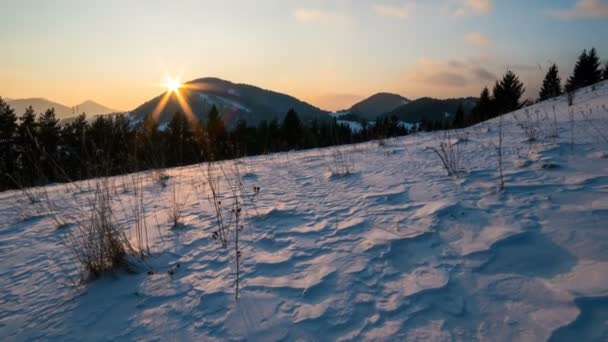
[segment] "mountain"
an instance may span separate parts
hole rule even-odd
[[[74,106],[76,114],[85,113],[88,115],[92,115],[107,114],[119,112],[118,111],[107,107],[91,100],[88,100],[84,102],[75,106]]]
[[[354,105],[346,112],[371,121],[376,120],[377,117],[381,115],[392,111],[399,107],[405,105],[411,101],[397,94],[385,93],[378,93]]]
[[[204,122],[212,106],[216,106],[228,126],[233,126],[241,118],[251,125],[255,125],[264,120],[270,121],[275,118],[282,120],[286,113],[293,108],[298,114],[301,120],[310,121],[314,119],[329,120],[330,116],[324,111],[298,99],[288,95],[245,84],[239,84],[216,78],[201,78],[185,83],[179,90],[179,94],[192,110],[193,114]],[[158,114],[159,125],[168,122],[177,111],[184,112],[179,103],[179,99],[177,93],[164,93],[138,107],[131,112],[132,117],[141,122],[157,108],[163,101],[163,97],[169,98]]]
[[[45,111],[50,108],[55,108],[55,113],[57,117],[61,118],[73,115],[72,108],[56,102],[42,98],[27,98],[25,99],[18,99],[7,101],[8,104],[14,109],[17,116],[22,115],[29,106],[32,106],[36,113],[40,113]]]
[[[27,107],[32,106],[36,113],[40,113],[45,111],[50,108],[54,108],[56,116],[61,119],[71,117],[83,112],[90,116],[102,114],[106,114],[116,112],[116,111],[92,101],[86,101],[81,104],[71,107],[43,98],[28,98],[24,99],[7,100],[7,102],[15,111],[18,116],[22,115],[25,111]]]
[[[468,115],[476,104],[478,99],[471,97],[465,98],[437,99],[425,97],[423,98],[417,99],[395,109],[387,114],[391,116],[395,115],[399,120],[413,123],[418,122],[424,119],[428,121],[442,121],[449,117],[451,118],[456,112],[459,105],[462,103],[465,115]]]

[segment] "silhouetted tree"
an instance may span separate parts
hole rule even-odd
[[[607,61],[603,70],[603,80],[608,80],[608,63]]]
[[[508,70],[501,80],[497,81],[493,89],[493,94],[496,111],[496,114],[504,114],[519,109],[521,106],[520,99],[525,90],[523,84],[515,74],[510,70]]]
[[[286,115],[283,121],[281,129],[282,135],[288,149],[295,149],[299,147],[301,143],[303,136],[303,129],[302,124],[297,113],[291,108]]]
[[[553,64],[549,69],[547,73],[543,82],[539,96],[540,101],[562,95],[562,91],[561,80],[558,73],[558,69],[556,64]]]
[[[573,92],[580,88],[592,85],[600,81],[602,78],[601,66],[595,48],[592,48],[588,53],[584,49],[579,57],[575,66],[573,74],[568,80],[565,87],[567,92]]]
[[[207,129],[208,135],[208,144],[209,150],[207,154],[209,159],[214,160],[220,160],[225,158],[228,154],[226,140],[226,130],[225,125],[215,105],[213,105],[208,115]]]
[[[15,143],[14,139],[17,127],[17,119],[14,111],[0,96],[0,190],[4,190],[14,186],[11,178],[13,177],[15,170]]]
[[[459,103],[459,104],[456,111],[453,122],[453,126],[456,128],[460,128],[464,127],[465,123],[464,111],[462,103]]]

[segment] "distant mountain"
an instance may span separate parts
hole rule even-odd
[[[447,119],[451,120],[457,110],[458,106],[462,103],[465,115],[468,115],[476,104],[478,99],[471,97],[465,98],[437,99],[425,97],[423,98],[417,99],[395,109],[386,115],[395,115],[399,120],[412,123],[416,123],[424,119],[428,121],[442,121]]]
[[[353,105],[347,112],[360,118],[372,121],[376,120],[378,116],[392,111],[399,107],[411,102],[407,99],[397,94],[385,93],[378,93],[366,99]]]
[[[54,107],[56,116],[61,119],[71,117],[83,112],[90,116],[102,114],[113,113],[117,111],[91,101],[86,101],[81,104],[71,107],[43,98],[28,98],[24,99],[7,100],[7,102],[15,111],[18,116],[22,115],[29,106],[31,106],[37,114],[45,111]]]
[[[293,108],[303,121],[310,121],[314,119],[329,120],[330,116],[324,111],[294,97],[280,93],[245,84],[238,84],[216,78],[201,78],[186,83],[180,88],[179,92],[192,111],[195,116],[204,122],[213,104],[217,107],[228,126],[233,126],[238,120],[243,119],[250,125],[255,125],[264,120],[270,121],[275,118],[282,120],[286,113]],[[169,99],[157,116],[159,124],[167,123],[177,111],[184,112],[179,103],[177,94],[173,93],[169,94],[164,93],[141,105],[131,112],[132,117],[141,122],[157,108],[166,95]]]
[[[118,111],[107,107],[91,100],[88,100],[84,102],[75,106],[74,107],[76,114],[85,113],[88,115],[92,115],[107,114],[119,112]]]

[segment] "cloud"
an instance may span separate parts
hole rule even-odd
[[[331,23],[339,22],[337,23],[346,23],[350,22],[350,17],[344,14],[318,9],[302,8],[298,8],[293,11],[293,17],[298,21],[304,23],[312,23],[316,22]]]
[[[570,20],[584,18],[604,18],[608,17],[608,0],[578,0],[573,8],[568,9],[549,11],[550,15],[562,19],[566,20]]]
[[[483,67],[477,66],[479,67],[473,67],[472,72],[476,77],[477,78],[482,81],[493,81],[497,79],[498,77],[493,73],[489,71]]]
[[[415,5],[412,3],[408,3],[403,5],[398,6],[394,6],[382,4],[374,4],[372,7],[375,12],[381,15],[403,19],[409,18],[413,13],[415,9]]]
[[[493,84],[498,78],[493,70],[500,70],[500,64],[495,60],[488,60],[485,58],[472,58],[443,60],[426,58],[421,58],[413,65],[403,71],[403,75],[399,81],[402,87],[396,88],[399,92],[411,97],[426,96],[451,97],[469,96],[478,94],[484,86]]]
[[[455,72],[445,71],[440,71],[428,75],[424,78],[428,82],[433,83],[450,87],[461,87],[467,85],[467,79],[461,74]]]
[[[486,47],[491,45],[491,42],[487,35],[483,33],[479,32],[471,32],[465,36],[465,41],[470,45],[477,47]]]
[[[492,0],[455,0],[460,4],[453,12],[453,16],[465,16],[470,14],[477,15],[485,15],[491,10],[492,6]]]

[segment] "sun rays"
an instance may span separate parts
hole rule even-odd
[[[200,86],[194,86],[188,83],[182,84],[178,79],[167,78],[166,82],[163,84],[167,91],[162,96],[151,115],[151,117],[154,122],[158,122],[159,116],[166,107],[170,100],[174,96],[182,112],[190,123],[194,122],[199,119],[195,115],[189,103],[188,102],[189,90],[202,90]]]

